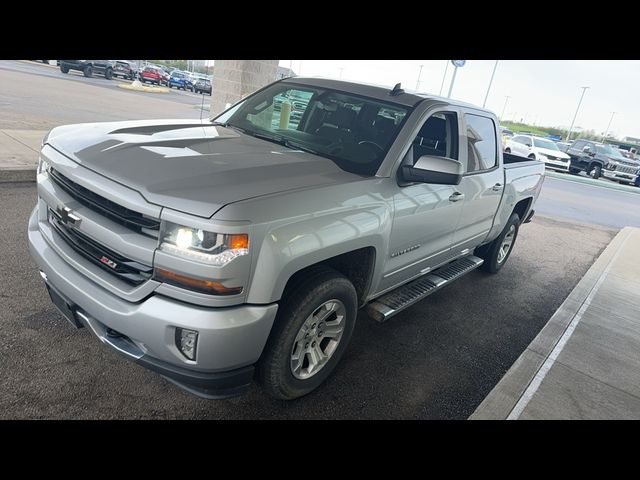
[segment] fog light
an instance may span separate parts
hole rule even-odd
[[[195,360],[197,344],[198,332],[193,330],[178,328],[176,328],[176,333],[175,337],[176,345],[183,355],[190,360]]]

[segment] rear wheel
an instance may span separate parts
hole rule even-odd
[[[483,264],[480,268],[489,273],[497,273],[503,267],[510,255],[518,233],[520,224],[520,219],[517,213],[513,213],[509,219],[503,230],[497,238],[492,242],[477,248],[474,254],[485,260]]]
[[[506,152],[504,153],[509,153],[510,155],[511,151],[509,147],[507,147],[504,151]]]
[[[92,68],[91,66],[86,66],[83,71],[84,76],[88,78],[91,78],[93,73]]]
[[[530,159],[535,160],[536,158],[534,154],[531,154],[527,157]]]
[[[67,66],[61,65],[60,68],[61,72],[65,74],[67,74],[69,72],[69,68]]]
[[[105,79],[110,80],[113,78],[113,71],[111,68],[107,68],[105,72]]]
[[[275,398],[288,400],[303,396],[314,390],[328,378],[335,368],[347,347],[354,328],[357,314],[357,297],[355,289],[350,281],[338,272],[327,267],[319,266],[308,271],[283,298],[270,336],[258,365],[257,374],[259,381],[267,392]]]

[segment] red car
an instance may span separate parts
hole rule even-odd
[[[165,79],[166,74],[163,70],[157,67],[147,65],[140,71],[139,76],[141,82],[144,83],[146,82],[155,83],[159,85],[167,83],[168,79]]]

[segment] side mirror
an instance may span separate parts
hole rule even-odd
[[[525,144],[528,148],[532,148],[532,144],[526,143]]]
[[[435,184],[458,185],[461,181],[464,171],[464,167],[459,161],[445,157],[439,157],[426,155],[420,157],[413,166],[403,165],[401,168],[401,175],[403,180],[407,182],[415,182]]]
[[[591,149],[588,145],[583,148],[583,152],[589,154],[591,153]]]

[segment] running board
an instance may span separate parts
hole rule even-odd
[[[366,308],[367,314],[375,320],[382,323],[401,311],[419,301],[462,276],[482,265],[485,260],[470,255],[459,259],[422,276],[387,293],[368,304]]]

